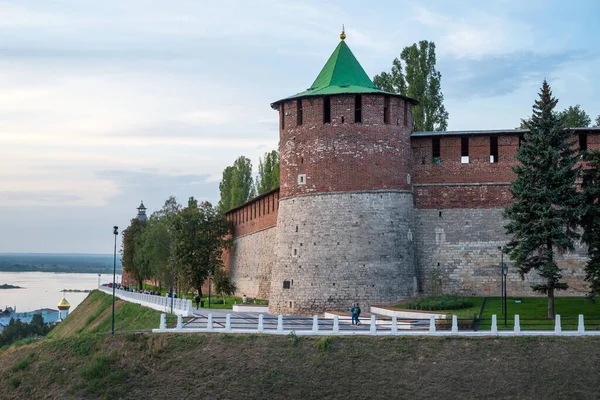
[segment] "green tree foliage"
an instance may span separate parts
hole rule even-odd
[[[251,160],[243,156],[239,156],[235,161],[233,165],[225,168],[222,180],[219,185],[220,195],[219,210],[223,213],[242,204],[251,199],[255,195],[252,174],[252,165]]]
[[[179,212],[174,221],[174,240],[173,253],[179,268],[189,284],[201,294],[201,286],[211,273],[222,267],[221,251],[229,244],[230,224],[220,212],[208,202],[198,204],[197,200],[191,197],[188,202],[188,206]]]
[[[562,121],[564,127],[568,128],[589,127],[591,123],[591,119],[589,115],[582,109],[579,104],[575,106],[571,106],[557,113],[557,117]],[[521,119],[520,129],[527,129],[527,124],[531,121],[528,119]]]
[[[595,125],[596,127],[600,127],[600,116],[599,114],[595,120]]]
[[[553,98],[550,87],[545,80],[538,98],[533,107],[533,115],[526,123],[526,128],[530,131],[523,136],[522,144],[516,156],[521,165],[512,168],[517,177],[512,183],[511,192],[515,202],[504,211],[509,221],[506,227],[507,233],[513,236],[507,246],[507,252],[516,265],[522,277],[534,269],[539,275],[543,283],[532,286],[532,290],[548,294],[548,318],[554,318],[554,295],[556,290],[567,289],[567,284],[561,282],[562,274],[555,261],[555,254],[573,250],[574,240],[578,238],[577,230],[579,200],[576,185],[576,179],[578,175],[577,158],[573,149],[572,134],[570,130],[563,128],[563,121],[553,112],[558,100]]]
[[[142,286],[143,280],[148,278],[146,264],[144,260],[139,257],[135,258],[136,248],[139,244],[139,237],[142,233],[147,222],[135,218],[131,220],[129,227],[123,230],[122,237],[122,261],[123,269],[133,276],[141,290]]]
[[[11,319],[9,323],[0,335],[0,346],[9,345],[18,340],[34,336],[44,336],[49,332],[51,328],[48,324],[44,323],[43,318],[41,314],[34,314],[30,323],[24,323],[20,320]]]
[[[213,280],[216,293],[224,297],[224,304],[225,302],[225,296],[232,296],[236,292],[237,288],[235,284],[231,280],[228,272],[224,268],[220,267],[215,269],[214,274],[214,280]]]
[[[591,123],[591,118],[585,111],[580,108],[580,104],[575,106],[570,106],[566,109],[558,113],[558,117],[562,120],[565,128],[589,127]]]
[[[259,195],[270,191],[280,186],[280,168],[279,153],[276,149],[268,153],[265,153],[264,160],[259,158],[258,175],[256,179],[256,194]]]
[[[424,40],[403,49],[399,58],[394,59],[391,72],[384,72],[374,77],[373,81],[376,86],[388,92],[401,94],[418,100],[420,104],[412,108],[414,124],[413,131],[443,131],[447,129],[448,113],[443,104],[443,94],[441,90],[441,73],[436,68],[435,43]]]
[[[583,198],[581,224],[583,230],[582,241],[587,245],[589,259],[585,268],[586,275],[585,279],[590,285],[589,297],[594,298],[600,294],[600,152],[595,151],[584,154],[585,166],[582,171],[582,182]]]

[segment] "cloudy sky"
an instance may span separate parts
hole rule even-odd
[[[184,204],[190,196],[217,202],[220,172],[240,154],[251,158],[256,167],[259,156],[277,146],[277,114],[268,104],[308,88],[339,41],[340,25],[345,24],[348,44],[370,76],[388,68],[404,47],[423,39],[435,41],[450,130],[513,128],[528,114],[542,80],[547,77],[561,108],[578,104],[594,117],[600,113],[600,49],[598,45],[600,4],[597,0],[553,1],[530,0],[466,1],[274,1],[88,0],[0,1],[0,252],[45,252],[112,253],[112,225],[127,226],[142,198],[150,211],[158,209],[169,195],[175,195]]]

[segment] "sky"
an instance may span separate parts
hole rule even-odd
[[[515,128],[529,114],[543,79],[547,79],[559,100],[558,109],[578,104],[594,118],[600,113],[600,23],[600,4],[597,0],[553,1],[528,0],[466,1],[285,1],[233,0],[220,2],[171,0],[114,0],[92,1],[72,0],[0,1],[0,252],[113,253],[112,226],[127,227],[142,199],[149,212],[157,210],[171,194],[184,204],[190,196],[218,203],[221,172],[241,154],[251,159],[256,170],[259,157],[278,146],[278,116],[269,103],[308,89],[338,43],[342,24],[346,25],[346,41],[370,77],[389,68],[404,47],[423,39],[436,42],[437,68],[442,74],[442,88],[449,117],[448,130]]]

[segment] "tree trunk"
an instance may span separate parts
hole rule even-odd
[[[549,279],[548,282],[548,319],[554,320],[553,319],[555,318],[554,303],[554,288],[553,283],[551,279]]]
[[[198,294],[200,297],[201,299],[202,297],[202,290],[200,285],[197,289],[198,290]]]

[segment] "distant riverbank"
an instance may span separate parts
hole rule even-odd
[[[0,284],[0,289],[22,289],[22,287],[21,286],[17,286],[8,284],[2,284],[1,286]]]
[[[114,256],[110,254],[56,254],[0,253],[0,272],[35,272],[58,273],[74,273],[107,274],[113,272]],[[117,258],[116,271],[119,275],[122,270],[121,263]]]

